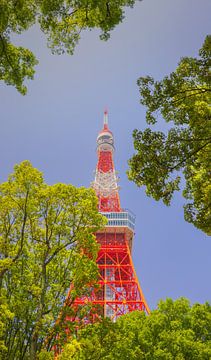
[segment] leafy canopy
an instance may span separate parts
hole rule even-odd
[[[0,80],[3,80],[6,84],[15,86],[20,93],[26,94],[27,89],[24,84],[24,80],[33,78],[35,72],[34,67],[38,62],[33,53],[28,49],[16,46],[11,43],[11,35],[15,33],[21,34],[35,24],[39,24],[41,31],[45,33],[47,37],[48,45],[54,53],[60,54],[66,52],[71,55],[80,38],[81,31],[87,29],[92,29],[96,28],[101,30],[100,38],[106,40],[109,38],[109,32],[124,19],[124,7],[128,6],[132,7],[136,0],[43,0],[0,0]]]
[[[79,360],[100,360],[98,359],[113,360],[184,360],[188,359],[195,360],[209,360],[211,356],[211,307],[208,303],[202,304],[195,304],[191,307],[187,299],[182,298],[175,301],[168,299],[159,303],[157,309],[151,312],[148,316],[142,312],[133,312],[120,317],[115,324],[107,318],[100,323],[88,326],[78,333],[78,337],[74,339],[64,347],[64,352],[59,356],[59,360],[68,360],[72,359]]]
[[[71,185],[62,184],[48,185],[44,182],[42,174],[27,161],[15,166],[14,173],[8,177],[8,181],[0,185],[0,315],[0,333],[1,337],[0,350],[2,357],[9,360],[20,359],[34,359],[42,347],[49,349],[55,341],[55,335],[59,333],[67,316],[74,317],[75,311],[72,305],[74,300],[77,296],[88,295],[89,287],[95,284],[98,274],[96,259],[98,247],[93,233],[105,225],[105,219],[98,213],[96,196],[92,189],[76,188]],[[78,318],[86,316],[86,306],[82,310],[78,309]],[[68,300],[65,302],[70,285],[74,285],[69,293]],[[69,325],[74,329],[75,323],[71,321]],[[65,328],[69,328],[66,323]]]
[[[184,207],[185,220],[189,222],[206,233],[211,235],[211,185],[210,181],[211,169],[211,76],[210,72],[211,64],[211,35],[206,37],[198,58],[186,57],[182,58],[176,70],[159,82],[150,77],[141,77],[138,81],[141,97],[141,103],[147,107],[146,122],[152,126],[156,124],[160,115],[168,124],[168,132],[154,131],[149,127],[142,131],[134,130],[133,134],[135,153],[129,161],[129,169],[128,173],[129,179],[133,181],[139,186],[146,185],[146,194],[157,200],[162,199],[166,206],[170,204],[174,191],[180,190],[182,172],[185,182],[183,195],[186,200]]]

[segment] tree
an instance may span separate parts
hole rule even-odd
[[[72,359],[79,360],[97,360],[101,359],[112,360],[183,360],[206,360],[210,359],[211,353],[211,307],[208,303],[202,304],[195,304],[191,307],[187,299],[182,298],[175,301],[168,299],[159,303],[157,309],[151,312],[148,316],[142,312],[133,312],[126,315],[122,316],[114,323],[107,318],[100,323],[88,326],[79,333],[78,337],[64,347],[64,352],[60,355],[59,360],[68,360]]]
[[[135,0],[76,0],[13,0],[0,0],[0,80],[3,80],[6,84],[15,86],[20,93],[25,94],[27,89],[24,83],[24,79],[32,79],[35,72],[34,67],[38,62],[32,52],[28,49],[16,46],[11,43],[11,35],[15,33],[21,34],[35,24],[39,24],[41,31],[47,35],[48,45],[54,53],[60,54],[65,52],[72,54],[76,45],[80,38],[80,34],[83,30],[96,28],[101,30],[100,38],[105,40],[109,38],[109,32],[124,19],[124,7],[127,6],[133,7]]]
[[[211,148],[211,114],[210,110],[211,90],[211,78],[210,74],[211,58],[211,35],[206,37],[198,58],[186,57],[182,58],[176,70],[159,82],[150,77],[141,77],[138,81],[141,97],[141,103],[147,107],[146,120],[148,124],[156,125],[159,112],[168,125],[168,132],[152,131],[150,127],[142,131],[134,130],[133,134],[135,153],[129,161],[129,169],[128,173],[129,179],[133,181],[139,186],[146,185],[146,194],[157,200],[162,199],[166,206],[170,204],[174,191],[180,190],[180,175],[183,174],[185,185],[183,191],[183,196],[187,201],[184,207],[185,220],[189,222],[209,235],[211,234],[211,189],[210,178]]]
[[[73,316],[74,310],[71,306],[75,298],[88,293],[89,286],[95,283],[98,275],[96,260],[98,246],[93,233],[105,225],[105,219],[98,213],[97,204],[97,199],[93,190],[82,188],[78,189],[71,185],[57,184],[50,186],[44,183],[42,174],[27,161],[15,166],[14,174],[9,176],[8,181],[0,185],[0,280],[1,320],[0,324],[1,338],[0,348],[6,359],[34,359],[45,342],[45,348],[50,349],[66,316]],[[75,285],[67,298],[67,292],[71,284]],[[73,322],[68,325],[74,327]]]

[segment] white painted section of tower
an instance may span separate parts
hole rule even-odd
[[[119,190],[118,181],[118,177],[116,176],[116,172],[110,171],[105,173],[97,170],[95,174],[95,178],[93,183],[92,184],[93,187],[97,195],[101,195],[100,194],[105,197],[109,197],[110,196]]]
[[[106,277],[105,275],[106,280],[105,287],[105,300],[107,301],[111,301],[111,302],[115,300],[115,293],[111,288],[111,287],[115,288],[115,284],[110,283],[111,281],[115,281],[115,275],[114,277],[115,269],[111,268],[110,269],[106,269]],[[107,304],[106,303],[105,312],[105,316],[108,317],[113,318],[114,314],[114,309],[113,309]],[[108,282],[111,284],[107,285],[107,283]]]
[[[104,125],[107,125],[108,127],[108,113],[106,110],[104,113]]]

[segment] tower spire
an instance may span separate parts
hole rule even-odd
[[[99,211],[105,212],[112,211],[121,211],[120,201],[119,194],[118,177],[116,173],[113,160],[114,146],[114,140],[112,132],[108,129],[108,115],[107,111],[104,111],[104,128],[99,134],[97,138],[97,144],[98,160],[95,173],[95,178],[92,184],[98,198],[98,203]]]
[[[104,114],[103,121],[104,129],[108,129],[108,113],[107,109],[105,109]]]

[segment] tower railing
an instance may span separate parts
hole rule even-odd
[[[135,227],[135,216],[130,210],[126,209],[122,210],[124,211],[118,212],[99,212],[108,219],[108,223],[107,223],[106,227],[127,227],[134,231]]]

